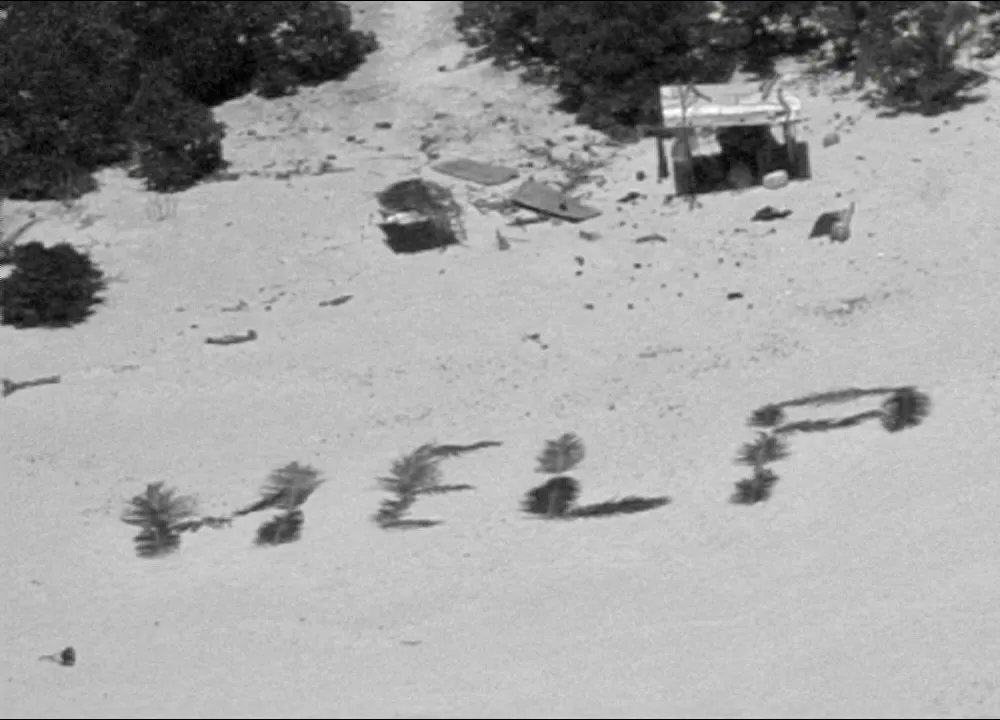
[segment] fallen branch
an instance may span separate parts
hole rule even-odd
[[[2,396],[6,397],[20,390],[35,386],[51,384],[57,384],[61,382],[61,377],[57,375],[21,382],[15,382],[5,378],[2,379],[3,385]]]
[[[654,233],[654,234],[645,235],[641,237],[635,239],[634,243],[639,244],[657,242],[661,242],[666,243],[668,242],[667,238],[659,234]]]
[[[257,339],[257,333],[251,329],[244,335],[230,335],[206,338],[205,343],[216,345],[227,345],[238,344],[252,341]]]
[[[344,295],[333,299],[322,301],[319,304],[320,307],[327,307],[338,306],[344,304],[352,299],[353,299],[353,295]]]

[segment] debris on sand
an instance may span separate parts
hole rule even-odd
[[[396,182],[376,195],[384,220],[379,226],[385,235],[388,246],[396,254],[410,254],[459,244],[466,238],[461,208],[447,188],[418,178]]]
[[[353,299],[353,295],[343,295],[329,300],[321,301],[319,304],[320,307],[331,307],[338,306],[344,304]]]
[[[660,234],[654,233],[636,238],[634,242],[638,244],[657,242],[667,243],[668,242],[667,238]]]
[[[70,646],[64,649],[60,652],[47,655],[43,655],[39,657],[39,661],[49,661],[54,662],[64,667],[71,667],[75,665],[76,661],[76,653],[74,647]]]
[[[5,378],[2,379],[3,387],[1,396],[5,398],[17,391],[30,387],[51,384],[57,384],[61,382],[61,376],[55,375],[27,381],[19,382],[15,382]]]
[[[249,329],[245,335],[229,335],[206,338],[205,343],[215,345],[228,345],[244,343],[256,340],[258,336],[254,329]]]
[[[792,211],[787,209],[780,210],[769,205],[758,210],[751,219],[753,221],[762,222],[772,221],[789,217],[792,213]]]

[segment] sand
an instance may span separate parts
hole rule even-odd
[[[999,715],[1000,574],[992,554],[1000,539],[995,459],[999,328],[990,299],[1000,268],[995,190],[1000,108],[987,87],[982,101],[941,117],[881,117],[844,88],[852,78],[795,81],[805,104],[815,177],[771,193],[762,188],[704,196],[694,210],[656,180],[652,142],[618,146],[550,109],[553,95],[485,64],[466,61],[449,24],[457,2],[356,3],[360,24],[377,29],[386,46],[352,77],[281,100],[240,99],[218,109],[236,181],[205,184],[165,202],[116,169],[101,174],[102,189],[71,206],[9,203],[8,213],[36,212],[43,218],[22,238],[87,247],[113,280],[94,318],[70,331],[0,329],[0,375],[16,381],[58,374],[62,383],[26,389],[1,400],[0,467],[5,491],[0,638],[0,717],[23,718],[955,718]],[[914,385],[932,400],[931,416],[917,428],[891,435],[874,422],[846,431],[794,436],[772,500],[747,508],[728,503],[734,482],[746,474],[733,457],[754,434],[745,419],[757,407],[829,389]],[[222,514],[252,502],[269,471],[293,461],[314,465],[327,480],[306,504],[303,538],[276,548],[254,547],[255,516],[184,537],[180,552],[155,560],[137,558],[121,513],[128,499],[156,481],[197,497],[204,514]],[[495,203],[513,188],[482,188],[430,171],[434,157],[504,162],[543,182],[566,179],[556,163],[592,172],[575,192],[604,214],[582,225],[544,223],[512,228]],[[632,516],[564,522],[535,521],[518,510],[544,442],[568,431],[584,439],[588,456],[577,471],[584,503],[631,495],[670,495],[668,507]],[[443,252],[394,256],[377,226],[376,191],[413,176],[450,186],[465,209],[466,243]],[[486,439],[503,445],[444,462],[445,479],[476,490],[421,499],[414,514],[442,524],[413,531],[382,531],[370,519],[383,497],[376,482],[396,458],[426,442],[475,443]],[[807,237],[817,214],[857,203],[850,241]],[[836,417],[879,406],[875,400],[793,411],[794,418]],[[78,654],[73,668],[37,660],[70,644]],[[204,339],[252,330],[256,341],[217,347]],[[794,211],[769,224],[749,220],[765,204]],[[842,142],[825,149],[819,140],[835,129]],[[510,240],[507,252],[497,250],[497,230]],[[635,243],[655,232],[666,242]]]

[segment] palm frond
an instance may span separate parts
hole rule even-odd
[[[432,454],[439,457],[448,458],[456,457],[482,449],[501,446],[504,443],[497,441],[481,441],[467,445],[459,445],[455,444],[437,445],[432,446]]]
[[[418,494],[425,495],[440,495],[463,491],[467,491],[475,489],[474,486],[467,484],[452,484],[450,485],[436,485],[423,490]]]
[[[774,430],[775,435],[789,435],[793,433],[801,433],[824,432],[854,427],[872,419],[882,419],[883,413],[879,410],[869,410],[842,418],[832,418],[813,420],[804,420],[783,425]]]
[[[748,422],[749,425],[757,427],[775,427],[783,422],[785,414],[783,409],[779,405],[770,404],[757,409],[753,412]]]
[[[197,533],[203,527],[218,529],[231,526],[232,521],[232,517],[222,517],[207,516],[197,518],[193,520],[184,521],[175,525],[173,529],[180,533],[187,532]]]
[[[547,441],[543,452],[539,455],[537,472],[558,475],[568,472],[578,465],[584,459],[585,449],[583,442],[575,433],[566,433],[557,439]]]
[[[292,542],[299,540],[304,522],[304,515],[302,511],[296,508],[280,513],[270,520],[262,524],[258,529],[256,537],[256,545],[274,545]]]
[[[930,398],[912,387],[905,387],[897,390],[883,403],[881,420],[884,428],[889,432],[898,432],[911,427],[917,427],[930,413]]]
[[[868,396],[883,395],[896,389],[888,387],[864,388],[851,387],[839,390],[816,393],[780,403],[784,407],[816,406],[852,402]]]
[[[606,517],[644,512],[663,507],[670,503],[671,499],[665,496],[653,497],[626,496],[625,498],[576,507],[570,511],[571,517],[580,518]]]
[[[137,554],[141,557],[146,558],[159,557],[176,551],[180,547],[181,537],[179,532],[172,528],[164,526],[150,526],[143,529],[134,539]]]
[[[290,511],[300,507],[324,481],[319,476],[319,472],[310,466],[293,462],[272,472],[268,478],[261,492],[263,498],[252,506],[253,510],[247,509],[239,513],[243,514],[252,511],[274,508]]]
[[[571,477],[561,476],[552,479],[528,492],[522,502],[523,511],[530,514],[545,516],[551,518],[567,516],[580,493],[580,483]]]
[[[415,495],[409,494],[401,494],[385,499],[382,503],[378,511],[372,518],[376,524],[384,528],[398,525],[403,519],[415,501]]]
[[[439,464],[441,457],[435,453],[435,446],[431,444],[425,444],[408,454],[394,461],[389,475],[378,479],[384,489],[398,495],[416,495],[428,491],[439,484],[442,476]]]
[[[132,498],[122,515],[122,522],[145,529],[161,527],[172,528],[194,516],[197,502],[192,497],[178,495],[176,489],[164,489],[164,482],[148,484],[145,492]]]
[[[734,492],[730,499],[733,504],[750,505],[768,500],[771,496],[773,487],[779,478],[771,469],[758,467],[751,478],[738,481]]]
[[[757,440],[743,445],[737,456],[738,463],[756,467],[760,467],[768,463],[783,459],[788,456],[787,446],[784,440],[778,435],[761,432],[758,436]]]

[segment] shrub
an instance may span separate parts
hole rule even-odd
[[[0,305],[2,309],[2,324],[23,328],[40,326],[65,327],[81,322],[92,313],[92,306],[103,301],[96,295],[106,287],[103,273],[88,256],[65,242],[48,249],[36,241],[12,248],[9,257],[14,266],[13,272],[0,282]]]
[[[774,60],[784,55],[797,55],[818,48],[824,39],[823,33],[815,24],[808,22],[820,3],[809,1],[795,0],[783,2],[731,1],[720,2],[722,14],[721,23],[728,27],[744,44],[741,49],[745,70],[768,75],[774,71]],[[839,3],[846,6],[854,3]]]
[[[138,152],[142,175],[152,189],[173,190],[186,187],[220,167],[222,130],[205,108],[238,96],[256,87],[272,96],[291,93],[300,84],[339,78],[357,66],[375,46],[374,36],[351,29],[351,13],[341,2],[130,2],[83,0],[79,2],[7,2],[0,28],[0,86],[8,90],[0,95],[0,167],[5,167],[1,189],[10,197],[28,199],[62,199],[94,187],[75,180],[69,194],[63,169],[72,166],[71,176],[124,160]]]
[[[481,54],[505,65],[520,63],[545,69],[537,75],[553,83],[562,96],[564,108],[578,114],[579,121],[606,128],[655,121],[658,86],[678,82],[710,82],[727,80],[739,61],[735,52],[743,29],[715,22],[715,2],[465,2],[457,25],[468,42],[478,47]]]
[[[319,1],[269,2],[181,2],[175,1],[121,3],[120,22],[138,37],[139,57],[143,63],[168,62],[180,89],[187,95],[211,107],[253,89],[269,97],[292,93],[298,85],[341,78],[359,65],[376,46],[374,35],[352,29],[352,15],[346,3]]]
[[[295,72],[287,67],[274,66],[261,69],[253,78],[253,88],[256,94],[265,99],[272,99],[292,95],[297,93],[298,78]]]
[[[863,12],[850,19],[857,27],[856,37],[857,77],[859,85],[866,77],[876,82],[875,102],[899,108],[912,108],[930,112],[951,105],[960,93],[971,85],[986,81],[983,74],[957,65],[960,51],[976,37],[978,30],[978,13],[973,3],[936,1],[932,2],[896,2],[866,3]],[[848,8],[840,7],[841,3],[821,3],[822,16],[828,26],[835,27]]]
[[[857,82],[869,76],[877,82],[876,102],[929,109],[950,104],[961,90],[985,80],[983,74],[956,65],[959,52],[977,33],[978,8],[971,2],[817,2],[803,0],[784,2],[464,2],[457,24],[466,42],[503,67],[524,66],[528,76],[552,83],[562,95],[565,109],[576,112],[579,120],[603,129],[657,122],[655,89],[663,84],[725,82],[739,65],[764,73],[773,73],[773,59],[784,54],[801,54],[831,43],[838,69],[855,66]]]
[[[545,9],[543,2],[486,0],[477,2],[463,2],[461,12],[456,19],[456,26],[466,43],[475,48],[480,58],[491,58],[497,65],[508,68],[517,65],[530,64],[542,61],[551,63],[556,59],[552,49],[550,39],[539,33],[539,20]]]
[[[259,63],[259,72],[285,71],[299,83],[310,84],[342,78],[362,63],[366,55],[378,48],[374,34],[351,30],[352,16],[350,8],[343,2],[282,2],[284,11],[269,38],[273,44],[268,50],[265,61]]]
[[[154,69],[144,76],[143,86],[129,109],[127,118],[130,128],[130,137],[137,149],[139,165],[136,174],[143,178],[148,189],[160,192],[169,192],[186,189],[223,166],[222,149],[224,126],[215,120],[211,109],[189,98],[171,81],[169,73],[161,73]]]
[[[16,152],[2,156],[0,160],[0,186],[5,196],[11,199],[32,201],[53,199],[65,201],[79,198],[84,194],[97,189],[97,182],[89,171],[70,158],[59,156]]]
[[[120,134],[120,113],[132,94],[134,37],[116,23],[114,7],[117,3],[85,1],[81,2],[26,2],[10,3],[0,27],[0,87],[7,88],[0,96],[0,117],[5,128],[0,156],[19,154],[43,159],[52,158],[90,170],[101,164],[121,160],[127,151]],[[19,167],[34,172],[33,164],[20,162]],[[18,177],[6,180],[16,191]]]
[[[212,106],[238,96],[248,91],[257,68],[255,53],[257,36],[266,34],[273,25],[281,3],[267,2],[212,2],[155,0],[151,2],[118,2],[117,22],[136,38],[136,67],[163,66],[183,94],[202,104]]]

